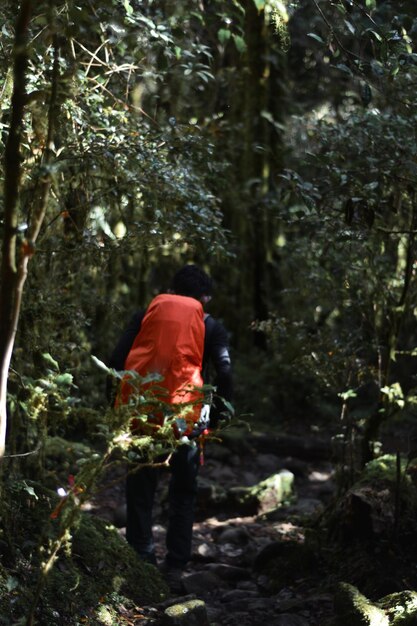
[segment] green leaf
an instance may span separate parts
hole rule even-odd
[[[344,20],[345,24],[350,32],[353,34],[355,34],[356,30],[354,26],[350,21],[346,20]]]
[[[56,377],[55,381],[58,386],[62,386],[71,385],[73,384],[73,378],[72,374],[68,373],[64,373]]]
[[[130,16],[131,15],[134,13],[133,7],[131,5],[129,0],[123,0],[123,4],[126,11],[126,14]]]
[[[342,63],[340,63],[336,65],[336,68],[345,73],[352,75],[352,72],[348,66]]]
[[[25,481],[22,482],[23,488],[23,490],[26,491],[26,492],[37,500],[38,500],[38,497],[33,488],[34,487],[29,486]]]
[[[219,40],[222,45],[224,45],[231,37],[231,31],[227,29],[219,29],[218,33],[217,34]]]
[[[383,39],[379,33],[372,29],[368,29],[364,32],[368,32],[374,36],[377,41],[382,42]]]
[[[259,12],[260,11],[264,9],[266,4],[266,0],[253,0],[255,5]]]
[[[54,370],[59,371],[59,366],[57,361],[48,353],[44,353],[43,352],[42,357]]]
[[[19,584],[16,578],[12,577],[13,576],[8,576],[6,583],[6,588],[8,592],[11,592],[17,588]]]
[[[237,52],[243,53],[245,52],[247,47],[246,43],[243,37],[237,35],[233,35],[233,39],[237,50],[239,51]]]
[[[313,39],[314,39],[320,43],[324,44],[325,43],[323,39],[318,35],[314,33],[311,32],[307,34],[307,36]]]

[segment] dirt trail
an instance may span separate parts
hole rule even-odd
[[[270,626],[324,626],[330,622],[332,613],[332,597],[322,587],[322,581],[313,557],[304,547],[306,528],[328,503],[333,493],[332,466],[328,461],[319,459],[310,460],[313,455],[305,451],[305,443],[300,439],[298,457],[259,451],[258,439],[252,434],[242,447],[233,442],[231,447],[215,444],[206,446],[205,464],[200,473],[200,488],[194,529],[193,558],[182,578],[183,593],[172,596],[169,601],[158,607],[144,607],[139,624],[158,624],[164,609],[169,605],[187,598],[198,598],[205,601],[210,624],[222,626],[253,626],[261,623]],[[237,510],[231,514],[217,500],[216,487],[227,492],[230,488],[254,485],[285,468],[295,475],[295,500],[272,513],[243,514]],[[158,560],[163,560],[165,552],[165,496],[168,480],[162,479],[158,490],[159,502],[155,509],[154,533]],[[101,503],[98,512],[119,526],[123,523],[123,485],[118,485]]]

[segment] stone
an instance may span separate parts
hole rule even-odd
[[[207,543],[202,543],[197,547],[196,554],[199,560],[204,561],[214,561],[218,556],[218,549],[214,545]]]
[[[229,543],[243,546],[247,544],[250,539],[250,535],[245,527],[229,527],[222,531],[218,537],[217,542],[221,544]]]
[[[277,508],[265,514],[265,519],[272,521],[286,520],[292,517],[309,517],[317,514],[323,512],[323,504],[319,499],[313,498],[300,498],[298,501],[284,508]]]
[[[283,466],[280,458],[273,454],[265,453],[258,453],[257,458],[257,464],[259,468],[262,468],[262,471],[265,472],[265,475],[270,475],[280,470]]]
[[[214,574],[223,580],[232,581],[244,580],[250,577],[250,573],[247,569],[231,565],[220,563],[213,563],[207,565],[207,569]]]
[[[164,611],[163,624],[167,626],[210,626],[205,604],[202,600],[196,599],[172,605]]]
[[[222,595],[221,602],[225,603],[238,600],[242,600],[242,599],[246,600],[251,597],[255,598],[259,597],[259,592],[252,590],[235,589],[229,591]]]
[[[341,583],[334,599],[334,604],[337,626],[389,626],[389,619],[385,612],[361,594],[357,588],[347,583]]]
[[[213,573],[209,571],[202,571],[184,576],[182,579],[182,584],[187,594],[193,593],[197,595],[201,595],[219,588],[221,584],[217,576]]]
[[[384,597],[376,603],[381,608],[385,611],[389,618],[390,624],[393,626],[401,625],[408,626],[417,626],[417,592],[408,590],[405,590],[400,592],[394,593]]]
[[[278,473],[271,476],[252,487],[236,487],[229,489],[228,493],[229,497],[234,503],[238,507],[246,514],[256,514],[265,513],[279,507],[284,501],[289,499],[293,495],[294,483],[294,473],[284,469]]]

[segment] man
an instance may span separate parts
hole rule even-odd
[[[169,515],[166,540],[167,552],[164,566],[165,572],[176,574],[184,569],[191,556],[194,507],[197,488],[197,477],[200,459],[199,447],[185,444],[179,446],[171,457],[170,464],[171,476],[169,488]],[[126,538],[143,560],[156,564],[156,560],[152,532],[152,509],[159,471],[151,465],[128,475],[126,487],[127,513]],[[217,390],[210,414],[210,427],[215,428],[221,419],[228,416],[229,412],[223,400],[230,401],[232,394],[232,377],[227,334],[223,325],[200,310],[202,324],[204,320],[202,363],[202,380],[207,384],[213,384]],[[213,286],[210,277],[195,265],[186,265],[174,277],[170,293],[185,297],[191,306],[194,300],[204,306],[211,300]],[[129,325],[120,339],[109,361],[109,366],[117,370],[124,370],[126,364],[132,361],[131,357],[135,350],[141,350],[141,331],[147,323],[146,311],[134,315]],[[209,371],[212,365],[215,371],[215,378],[211,383]],[[198,310],[201,305],[192,305]],[[157,340],[156,345],[164,346]]]

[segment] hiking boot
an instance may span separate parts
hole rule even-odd
[[[183,583],[182,578],[184,571],[183,569],[171,566],[164,561],[158,568],[169,588],[170,592],[174,595],[181,595],[185,591]]]

